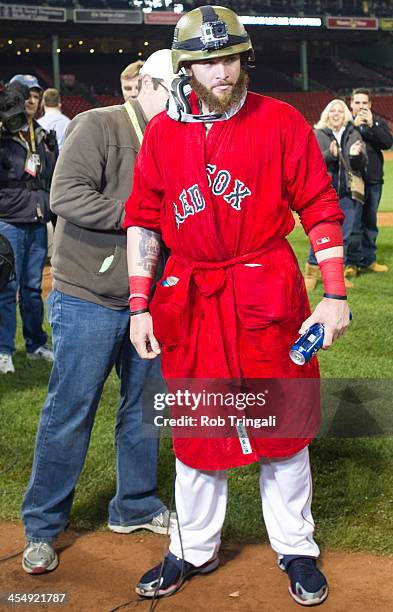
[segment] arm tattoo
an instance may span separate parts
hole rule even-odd
[[[143,228],[138,228],[138,232],[140,236],[139,247],[139,252],[140,258],[136,264],[141,267],[147,272],[154,274],[160,251],[160,238],[158,234],[150,230]]]

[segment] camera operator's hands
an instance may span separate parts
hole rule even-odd
[[[56,132],[55,130],[49,130],[51,131],[47,132],[44,138],[44,141],[49,151],[53,152],[57,150],[58,146]]]
[[[365,125],[365,124],[372,128],[373,124],[373,118],[371,110],[368,108],[362,108],[358,113],[354,119],[353,124],[358,127],[361,125]]]

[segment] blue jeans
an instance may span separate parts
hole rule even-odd
[[[350,252],[351,263],[360,267],[366,268],[376,261],[376,249],[377,251],[376,241],[378,233],[377,222],[377,213],[382,192],[382,184],[366,186],[365,195],[365,203],[357,212],[354,229],[350,239],[351,245],[351,254]]]
[[[344,255],[344,263],[349,265],[351,257],[350,253],[351,249],[358,248],[360,241],[359,231],[356,232],[356,228],[359,224],[359,217],[358,213],[362,211],[362,205],[351,198],[347,197],[344,197],[339,200],[340,207],[344,214],[345,215],[342,228],[343,235]],[[308,263],[315,265],[318,263],[312,248],[309,249]]]
[[[120,402],[118,407],[115,432],[117,489],[109,505],[109,522],[118,525],[135,525],[147,522],[166,508],[156,494],[159,439],[144,437],[142,430],[142,389],[149,379],[161,379],[159,359],[145,361],[139,357],[129,341],[129,309],[113,310],[54,290],[48,298],[48,315],[53,335],[54,363],[49,383],[47,399],[42,410],[38,428],[32,472],[22,506],[22,514],[27,539],[34,541],[52,541],[66,526],[71,509],[75,488],[84,464],[96,412],[105,382],[114,365],[120,381]]]
[[[47,255],[47,232],[46,225],[38,223],[29,223],[9,224],[0,220],[0,233],[7,237],[11,244],[15,255],[16,278],[8,283],[0,293],[0,353],[12,355],[15,351],[16,321],[16,298],[19,291],[19,305],[23,328],[23,333],[27,352],[33,352],[47,342],[47,336],[43,329],[44,309],[41,294],[42,275]]]

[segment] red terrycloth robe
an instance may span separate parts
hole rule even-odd
[[[295,226],[291,209],[298,213],[306,233],[320,221],[342,221],[343,216],[317,143],[310,127],[295,109],[282,102],[249,92],[243,108],[229,120],[213,124],[207,136],[204,125],[175,122],[163,112],[149,123],[135,166],[133,191],[126,204],[124,227],[139,226],[161,233],[171,253],[163,278],[174,276],[180,279],[176,285],[164,288],[159,282],[151,306],[155,336],[162,344],[162,365],[165,378],[254,379],[319,378],[317,359],[302,367],[292,364],[288,353],[302,322],[310,313],[302,276],[292,250],[285,238]],[[296,425],[297,437],[260,437],[251,439],[252,452],[244,454],[238,437],[205,439],[173,437],[175,454],[185,464],[200,469],[224,469],[257,461],[261,456],[284,457],[296,453],[310,442],[319,425],[319,403],[311,393],[312,402],[304,398],[285,408],[286,423]],[[256,268],[245,264],[262,264]]]

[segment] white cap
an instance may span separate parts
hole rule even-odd
[[[172,53],[170,49],[161,49],[151,54],[143,65],[139,73],[141,76],[148,75],[151,77],[163,80],[169,91],[173,80],[177,75],[173,73],[172,62]]]

